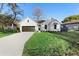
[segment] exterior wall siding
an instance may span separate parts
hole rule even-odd
[[[47,20],[44,22],[39,24],[29,18],[26,18],[24,21],[20,22],[20,32],[22,32],[22,26],[35,26],[35,31],[56,31],[60,31],[61,28],[59,27],[61,26],[60,22],[56,21],[58,20],[54,20],[50,19],[52,20]],[[54,23],[57,23],[57,28],[55,30],[54,27]],[[45,29],[45,25],[47,25],[47,29]],[[29,20],[29,21],[28,22],[28,20]],[[39,27],[39,25],[40,25],[40,26]],[[40,27],[40,30],[39,29]]]
[[[66,26],[68,29],[68,31],[79,30],[79,24],[67,24]]]
[[[60,24],[57,24],[56,29],[54,29],[54,24],[50,24],[49,32],[50,31],[60,31]]]
[[[38,27],[37,23],[29,18],[26,18],[24,21],[20,22],[20,32],[22,32],[22,26],[35,26],[35,31],[38,31]],[[29,23],[28,21],[29,19]]]
[[[59,23],[57,23],[57,27],[58,28],[54,29],[54,22],[53,22],[49,24],[43,23],[41,26],[41,31],[60,31],[62,29],[60,28],[61,24]],[[45,25],[47,25],[47,29],[45,29]]]

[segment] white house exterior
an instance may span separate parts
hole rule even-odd
[[[61,26],[60,22],[55,19],[51,18],[45,21],[45,22],[41,24],[41,31],[60,31],[62,29],[60,28]]]
[[[20,32],[31,31],[60,31],[61,24],[60,23],[60,22],[55,19],[51,18],[47,20],[46,20],[43,22],[38,24],[38,23],[30,18],[27,17],[26,19],[20,22]]]
[[[20,32],[31,31],[38,31],[38,27],[36,22],[31,19],[32,18],[27,17],[26,19],[20,22]]]

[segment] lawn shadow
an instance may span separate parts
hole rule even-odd
[[[72,47],[78,48],[79,50],[79,33],[73,32],[50,32],[53,34],[57,37],[62,39],[68,42],[72,45]]]

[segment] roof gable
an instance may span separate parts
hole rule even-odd
[[[26,19],[20,22],[20,25],[23,26],[35,26],[37,23],[30,18],[28,16]]]
[[[47,24],[56,23],[61,23],[59,21],[53,18],[50,18],[43,23]]]

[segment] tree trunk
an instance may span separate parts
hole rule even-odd
[[[4,29],[4,25],[2,25],[2,32],[6,31]]]

